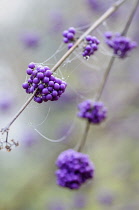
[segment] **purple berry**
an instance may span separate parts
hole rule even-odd
[[[63,84],[61,84],[60,87],[61,90],[65,90],[65,85]]]
[[[53,91],[53,87],[50,87],[49,85],[48,89],[50,92]]]
[[[34,101],[38,103],[42,103],[42,98],[38,97],[34,97]]]
[[[59,90],[60,86],[57,82],[56,84],[55,82],[54,87],[55,90]]]
[[[49,93],[48,88],[44,88],[42,91],[43,94],[48,94]]]
[[[55,82],[59,84],[63,83],[62,82],[61,79],[57,78],[55,78]]]
[[[55,98],[58,94],[58,92],[54,90],[52,93],[52,94]]]
[[[70,41],[71,40],[74,38],[74,34],[69,32],[67,35],[67,37]]]
[[[74,34],[76,33],[76,31],[74,27],[71,27],[67,30],[70,32]]]
[[[92,36],[91,35],[87,35],[86,37],[86,41],[91,41],[92,40]]]
[[[44,74],[41,72],[40,72],[37,74],[37,78],[42,79],[44,78]]]
[[[34,81],[30,78],[27,80],[29,81],[27,82],[32,84],[33,82]]]
[[[50,79],[51,81],[55,81],[55,77],[52,75],[51,74]]]
[[[47,84],[49,82],[49,78],[48,77],[44,77],[43,82]]]
[[[29,84],[25,82],[25,83],[22,84],[22,86],[24,89],[28,89],[29,85]]]
[[[33,81],[33,83],[37,84],[41,81],[37,78],[34,78]]]
[[[113,35],[112,32],[109,31],[104,34],[104,35],[107,39],[111,39]]]
[[[45,74],[46,77],[50,77],[52,75],[52,71],[51,70],[47,70],[45,73]]]
[[[50,70],[51,69],[47,66],[44,66],[45,71],[46,70]]]
[[[46,71],[45,68],[41,67],[40,70],[40,72],[44,73]]]
[[[73,43],[69,43],[68,45],[68,49],[71,49],[69,48],[73,47],[74,44]]]
[[[68,43],[69,42],[68,38],[64,37],[63,40],[64,43]]]
[[[64,31],[63,31],[62,35],[65,37],[67,37],[68,31],[66,30]]]
[[[51,87],[55,86],[54,85],[54,82],[53,81],[49,81],[48,85]]]
[[[39,84],[38,88],[41,90],[45,87],[44,86],[43,84]]]
[[[30,75],[31,75],[33,71],[31,70],[33,69],[28,68],[26,71],[27,74]]]
[[[35,67],[35,63],[31,62],[28,66],[29,68],[34,69]]]
[[[47,100],[51,100],[52,99],[52,95],[50,94],[49,93],[46,97]]]
[[[32,76],[36,76],[38,71],[36,70],[35,69],[32,73]]]

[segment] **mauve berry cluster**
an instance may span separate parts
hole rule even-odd
[[[107,45],[114,50],[114,54],[120,57],[121,58],[125,58],[127,55],[127,53],[136,47],[137,47],[137,43],[134,41],[132,41],[128,38],[118,33],[113,34],[112,32],[107,32],[105,33],[106,43]]]
[[[62,34],[64,38],[63,37],[63,42],[67,44],[68,42],[68,49],[69,49],[73,46],[75,41],[75,37],[76,31],[74,27],[71,27],[67,30],[63,31],[63,33]]]
[[[56,171],[57,183],[60,186],[65,187],[71,189],[79,189],[83,183],[84,183],[88,180],[93,178],[94,174],[94,166],[92,162],[89,159],[88,155],[75,151],[72,149],[68,149],[60,154],[57,159],[56,164],[59,169]]]
[[[87,58],[94,54],[94,52],[98,50],[98,46],[100,42],[95,36],[87,35],[85,39],[86,41],[86,46],[84,47],[83,54],[82,52],[83,57]]]
[[[26,93],[31,94],[29,93],[34,93],[35,90],[36,92],[34,97],[34,101],[38,103],[47,102],[48,100],[53,101],[54,101],[58,100],[62,93],[64,92],[67,85],[67,83],[58,78],[55,77],[49,67],[40,65],[39,66],[33,63],[30,63],[26,71],[27,74],[30,75],[29,80],[28,78],[27,82],[23,83],[22,87],[26,90]]]
[[[78,105],[78,109],[79,109],[78,115],[79,117],[87,119],[90,123],[97,124],[101,123],[107,116],[107,109],[102,102],[94,101],[96,102],[94,102],[90,100],[87,100]]]

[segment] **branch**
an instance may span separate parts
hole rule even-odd
[[[85,37],[93,31],[104,21],[120,7],[123,3],[127,1],[128,0],[118,0],[117,2],[113,4],[113,6],[108,9],[96,22],[92,24],[90,28],[85,31],[81,36],[75,43],[72,48],[69,49],[64,55],[56,64],[51,70],[53,71],[51,72],[55,72],[58,68],[68,57],[79,45],[84,39]],[[10,126],[12,125],[19,116],[25,109],[27,106],[32,100],[35,95],[36,91],[32,94],[32,95],[27,101],[21,108],[8,124],[6,127],[1,129],[2,135],[5,132],[9,131]]]

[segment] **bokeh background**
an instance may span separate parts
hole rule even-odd
[[[19,146],[10,152],[0,151],[0,210],[74,210],[79,209],[92,210],[135,210],[139,209],[139,203],[138,199],[139,191],[139,154],[138,150],[139,146],[139,93],[139,69],[138,48],[130,53],[128,57],[124,60],[116,59],[104,90],[101,99],[108,108],[108,119],[99,126],[91,126],[86,145],[83,152],[88,154],[95,165],[96,170],[94,180],[76,191],[71,191],[60,187],[56,185],[55,176],[55,161],[60,152],[70,148],[75,148],[77,144],[81,139],[85,128],[85,121],[77,118],[77,104],[88,98],[93,99],[100,85],[112,52],[104,43],[104,32],[109,31],[118,32],[122,31],[132,7],[136,1],[133,1],[128,1],[114,14],[97,29],[92,33],[101,40],[100,50],[88,60],[84,60],[81,55],[80,47],[63,63],[56,73],[60,78],[64,78],[68,85],[66,91],[61,97],[59,101],[40,104],[32,102],[11,127],[9,137],[19,142]],[[67,50],[67,46],[62,43],[62,31],[72,26],[77,28],[79,37],[86,28],[92,24],[101,14],[115,2],[114,0],[98,1],[92,0],[72,0],[68,1],[60,0],[53,1],[39,0],[30,0],[26,1],[20,0],[0,0],[0,117],[0,127],[4,127],[29,97],[22,88],[22,84],[26,78],[25,72],[28,64],[32,61],[36,63],[40,63],[45,62],[51,68]],[[129,31],[128,36],[138,43],[139,38],[138,23],[139,11],[137,11]],[[54,143],[47,140],[48,139],[57,140],[64,137],[62,142]],[[45,138],[38,134],[37,129]]]

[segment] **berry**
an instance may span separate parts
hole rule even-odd
[[[68,49],[70,49],[74,44],[73,43],[69,43],[68,45]]]
[[[41,72],[40,72],[37,74],[37,78],[42,79],[44,78],[44,74]]]
[[[87,100],[78,105],[78,109],[79,109],[78,115],[79,117],[87,119],[90,123],[97,124],[101,123],[107,116],[107,110],[105,106],[104,106],[102,102],[92,102],[91,100]]]
[[[67,35],[67,37],[70,41],[71,40],[74,38],[74,34],[69,32]]]
[[[22,86],[24,89],[28,89],[29,85],[28,83],[23,83]]]
[[[59,90],[60,86],[57,82],[56,84],[55,82],[54,87],[55,90]]]
[[[48,77],[44,77],[43,81],[44,83],[48,83],[49,82],[49,78]]]
[[[73,27],[71,27],[67,30],[73,34],[77,33],[76,32],[75,28]]]
[[[26,71],[27,74],[30,75],[32,74],[32,69],[28,68]]]
[[[48,94],[49,92],[48,88],[44,88],[42,91],[43,94]]]
[[[86,182],[94,177],[94,171],[95,169],[93,164],[89,159],[88,155],[78,152],[72,149],[68,149],[60,154],[57,159],[56,164],[58,168],[58,169],[55,174],[56,174],[57,179],[57,183],[59,186],[71,189],[79,189],[83,183],[87,183]]]
[[[35,63],[31,62],[28,66],[29,68],[34,69],[35,67]]]

